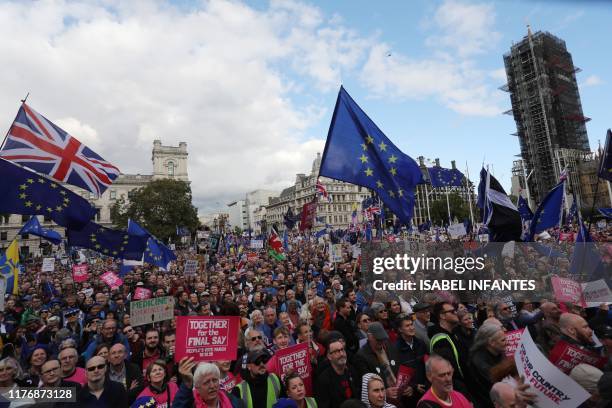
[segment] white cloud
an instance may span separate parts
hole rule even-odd
[[[595,75],[589,75],[580,85],[580,86],[589,87],[593,86],[597,86],[603,84],[604,82],[599,76]]]
[[[369,42],[341,25],[331,25],[317,8],[294,1],[273,1],[267,10],[258,10],[234,1],[211,0],[188,10],[177,9],[165,3],[108,1],[97,3],[78,3],[58,0],[38,2],[35,8],[26,2],[0,3],[0,37],[8,40],[0,42],[0,76],[4,81],[0,110],[0,123],[7,129],[24,94],[31,91],[29,103],[48,118],[60,124],[126,173],[151,171],[150,154],[153,139],[162,139],[164,144],[188,143],[190,172],[196,205],[205,207],[219,201],[234,199],[254,188],[284,188],[294,181],[295,174],[309,170],[317,151],[323,151],[323,135],[309,136],[308,130],[323,114],[319,106],[296,106],[290,100],[292,92],[308,92],[311,86],[325,90],[337,87],[344,72],[351,70],[365,57]]]

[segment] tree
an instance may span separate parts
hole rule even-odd
[[[153,180],[144,187],[131,192],[128,202],[122,197],[115,202],[111,208],[111,220],[117,227],[126,228],[128,219],[132,219],[140,223],[159,239],[165,242],[170,238],[176,238],[176,226],[185,227],[194,232],[200,225],[197,215],[197,210],[192,204],[192,196],[190,186],[186,182],[168,179]]]
[[[449,193],[449,198],[448,196],[450,207],[451,219],[450,223],[452,223],[455,218],[460,222],[469,217],[469,208],[467,203],[463,200],[459,194],[455,193]],[[448,223],[448,210],[446,196],[440,199],[435,201],[431,204],[430,211],[432,222],[437,225],[443,225]]]

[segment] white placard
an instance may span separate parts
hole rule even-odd
[[[576,408],[592,396],[581,387],[581,386],[551,363],[546,356],[541,353],[534,342],[528,330],[524,330],[521,340],[515,352],[514,357],[519,375],[525,377],[525,383],[530,385],[530,392],[537,394],[537,408]]]
[[[479,235],[478,236],[479,242],[484,243],[489,242],[489,235],[487,234],[481,234]]]
[[[250,243],[250,248],[255,249],[262,249],[263,247],[263,240],[251,240]]]
[[[171,295],[164,297],[159,297],[137,301],[130,302],[130,322],[132,326],[138,326],[172,319],[174,316],[174,299]]]
[[[342,250],[342,244],[331,244],[329,248],[329,252],[330,262],[334,263],[343,261]]]
[[[188,260],[186,261],[185,262],[184,271],[184,275],[187,276],[193,276],[197,275],[198,261],[196,260]]]
[[[51,257],[49,257],[43,259],[42,268],[42,272],[52,272],[54,271],[55,263],[55,258]]]
[[[597,307],[604,303],[612,303],[612,294],[607,284],[604,279],[600,279],[595,281],[584,283],[581,284],[584,299],[587,304],[587,307]]]
[[[455,239],[466,235],[467,233],[465,227],[463,223],[456,223],[458,224],[453,224],[448,227],[448,232],[451,238]]]

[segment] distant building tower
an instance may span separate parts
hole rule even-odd
[[[584,117],[575,74],[581,69],[574,67],[571,55],[567,50],[564,41],[547,32],[537,32],[533,35],[528,27],[528,34],[518,43],[512,46],[510,52],[504,55],[504,62],[508,82],[501,89],[510,93],[512,109],[504,113],[513,115],[516,123],[520,147],[526,175],[533,173],[528,179],[531,198],[535,203],[541,202],[547,192],[557,184],[562,167],[571,166],[571,162],[581,155],[590,151],[585,123],[591,119]],[[570,190],[574,190],[570,179]]]
[[[169,178],[182,181],[188,181],[187,158],[188,158],[187,145],[185,142],[180,142],[178,147],[172,146],[163,146],[160,140],[155,140],[152,153],[153,171],[153,179],[164,179]]]

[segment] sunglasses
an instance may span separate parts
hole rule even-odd
[[[250,340],[250,341],[261,340],[264,338],[261,336],[253,336],[255,337],[251,337]]]
[[[258,359],[253,363],[256,365],[266,364],[269,360],[270,359],[265,357],[263,358]]]
[[[88,367],[87,370],[87,371],[92,372],[96,370],[96,369],[101,370],[105,368],[106,366],[106,364],[100,364],[100,365]]]

